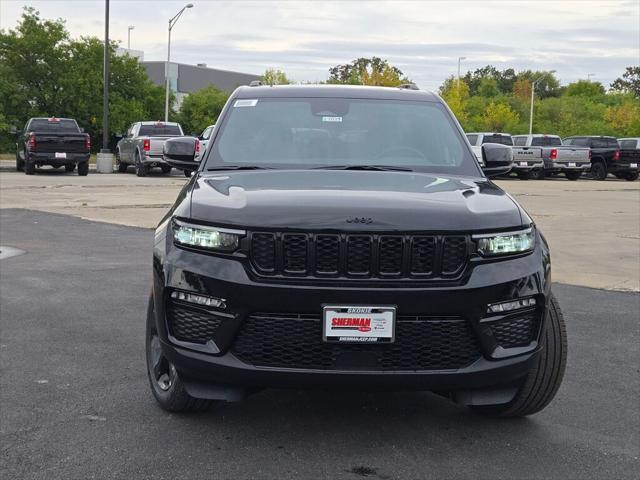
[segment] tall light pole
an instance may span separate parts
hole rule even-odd
[[[109,90],[110,68],[110,54],[109,31],[109,0],[105,0],[105,33],[103,59],[103,112],[102,131],[103,135],[102,148],[101,152],[108,153],[109,151],[108,145],[109,141]]]
[[[130,45],[131,31],[136,28],[135,27],[134,25],[130,25],[129,27],[128,25],[128,31],[127,35],[128,35],[127,49],[130,50]]]
[[[165,84],[166,88],[165,101],[165,122],[169,121],[168,120],[169,114],[169,93],[170,89],[169,80],[170,56],[171,40],[171,32],[173,27],[186,8],[192,8],[193,4],[189,3],[182,8],[176,15],[169,20],[168,33],[168,42],[167,59],[167,63],[165,69]]]
[[[590,78],[593,76],[595,76],[595,74],[593,73],[588,73],[587,76],[587,81],[590,82]]]
[[[466,60],[466,57],[458,57],[457,79],[457,93],[459,98],[460,92],[460,78],[461,62],[462,60]]]
[[[530,112],[529,131],[529,135],[532,135],[533,113],[534,99],[535,86],[543,77],[543,75],[542,75],[532,82],[531,87],[531,97]],[[549,73],[551,74],[556,73],[556,70],[551,70]]]

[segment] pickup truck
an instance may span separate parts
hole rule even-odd
[[[513,166],[510,173],[514,173],[522,180],[528,180],[532,175],[538,177],[540,172],[543,171],[543,162],[541,153],[538,149],[534,149],[527,147],[513,147],[514,143],[511,135],[507,133],[483,132],[466,133],[466,135],[478,160],[482,164],[480,153],[482,144],[492,143],[496,143],[512,147],[513,155]]]
[[[574,146],[564,146],[560,137],[556,135],[538,134],[531,135],[517,135],[513,137],[514,145],[518,147],[529,147],[533,149],[539,150],[544,163],[544,169],[538,172],[538,179],[541,179],[548,175],[564,174],[567,179],[574,181],[579,179],[583,172],[589,171],[591,167],[590,152],[589,148]]]
[[[170,172],[172,167],[163,160],[163,146],[166,139],[184,136],[180,124],[172,122],[164,122],[144,121],[133,123],[129,128],[126,133],[118,142],[116,148],[116,163],[118,172],[122,173],[126,172],[129,165],[135,165],[136,176],[143,177],[147,175],[150,168],[159,167],[165,175]]]
[[[86,176],[88,172],[88,164],[90,155],[91,141],[90,136],[82,131],[75,119],[65,118],[43,118],[39,117],[29,119],[22,131],[14,130],[18,137],[16,145],[16,171],[23,171],[28,175],[34,174],[37,167],[47,165],[57,168],[64,166],[67,172],[73,172],[77,166],[79,176]]]
[[[622,150],[618,141],[615,137],[605,136],[572,136],[563,140],[563,144],[567,145],[587,147],[591,149],[591,175],[596,179],[601,180],[605,180],[610,173],[618,178],[633,181],[638,178],[638,167],[640,164],[640,155],[636,149],[628,149]]]

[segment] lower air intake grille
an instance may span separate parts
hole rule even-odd
[[[167,305],[166,313],[169,330],[172,336],[179,340],[184,341],[203,344],[210,340],[214,339],[215,332],[220,325],[222,320],[221,318],[199,309],[184,306],[175,302],[169,301]]]
[[[521,317],[492,324],[491,329],[496,340],[502,348],[510,348],[526,346],[536,339],[538,331],[538,324],[535,313],[531,312]]]
[[[395,343],[383,345],[370,345],[323,343],[321,321],[318,315],[269,314],[255,313],[247,317],[231,348],[232,353],[244,362],[255,366],[289,368],[336,370],[369,370],[400,371],[446,369],[457,369],[467,366],[480,357],[479,345],[468,323],[461,318],[401,317],[397,319]]]

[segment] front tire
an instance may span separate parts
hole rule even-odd
[[[517,174],[517,175],[520,180],[529,180],[531,177],[531,173],[529,172],[521,172]]]
[[[571,181],[575,181],[579,179],[581,176],[581,172],[568,172],[565,174],[567,179]]]
[[[534,173],[534,177],[532,177],[536,180],[544,180],[546,177],[544,169],[540,169]]]
[[[148,302],[146,333],[146,348],[147,372],[152,393],[162,409],[171,412],[193,412],[207,410],[218,402],[211,400],[194,398],[187,393],[174,366],[163,355],[156,325],[154,301],[152,294]]]
[[[542,348],[533,366],[512,401],[503,405],[473,406],[469,407],[475,412],[484,415],[504,417],[520,417],[530,415],[538,412],[545,408],[555,396],[562,381],[566,365],[567,351],[567,340],[565,323],[559,305],[552,294],[549,304],[545,325],[545,330],[541,339]]]
[[[161,168],[162,173],[165,174],[169,174],[171,172],[172,168],[171,166],[166,165],[162,165]]]
[[[21,159],[18,151],[16,151],[16,171],[20,172],[24,171],[24,161]]]
[[[116,159],[117,171],[120,173],[126,173],[127,169],[127,164],[121,161],[121,158],[119,150],[117,151],[116,152]]]
[[[191,177],[193,172],[188,170],[184,170],[184,175],[186,178],[190,178]]]
[[[70,173],[75,171],[76,165],[74,164],[66,164],[65,167],[65,171]]]
[[[639,172],[631,172],[625,175],[627,176],[623,177],[628,181],[634,181],[638,179],[639,177]]]

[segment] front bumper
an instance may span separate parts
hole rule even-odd
[[[42,165],[59,166],[76,164],[89,161],[90,153],[76,153],[66,152],[66,158],[55,158],[55,152],[29,152],[28,157],[30,162],[32,162],[36,165]]]
[[[485,388],[511,384],[526,375],[539,350],[539,335],[542,330],[550,288],[549,254],[546,244],[538,233],[535,252],[500,262],[471,262],[461,282],[414,284],[392,281],[379,285],[358,281],[317,284],[284,282],[269,282],[255,278],[241,260],[208,255],[177,248],[160,230],[154,250],[154,294],[156,321],[164,353],[181,375],[190,382],[246,388],[281,387],[306,388],[408,389],[450,391]],[[478,355],[469,362],[462,362],[451,368],[440,366],[425,368],[419,367],[381,368],[348,356],[329,364],[267,364],[249,361],[237,351],[244,327],[259,312],[282,318],[283,322],[294,317],[319,320],[323,304],[352,305],[396,305],[399,319],[422,316],[463,319],[477,342]],[[178,339],[168,323],[169,309],[175,306],[170,296],[174,289],[224,299],[226,308],[210,309],[221,320],[212,341],[204,345]],[[529,344],[503,349],[491,332],[496,320],[505,320],[516,316],[487,318],[486,304],[533,296],[537,299],[535,332]],[[321,326],[316,324],[317,344],[305,345],[305,349],[322,348]],[[265,337],[264,345],[256,341],[257,348],[274,348],[268,339],[270,330],[263,330]],[[301,337],[292,328],[292,337],[301,343],[308,339]],[[316,355],[335,355],[337,349],[325,350]],[[446,354],[446,341],[438,346]],[[292,358],[299,358],[294,355],[296,347],[292,342]],[[382,350],[387,345],[371,345]],[[401,351],[402,344],[396,344],[396,351]]]

